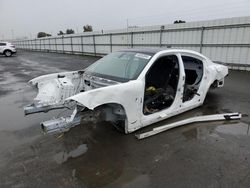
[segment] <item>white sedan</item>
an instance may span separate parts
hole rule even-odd
[[[195,51],[175,49],[159,49],[131,49],[114,52],[102,58],[84,70],[51,74],[42,76],[32,79],[29,83],[38,87],[38,94],[34,100],[34,103],[24,107],[24,111],[26,115],[40,112],[46,112],[53,109],[65,108],[74,109],[72,115],[68,117],[63,117],[46,121],[41,123],[42,129],[46,132],[61,132],[68,131],[70,128],[79,124],[86,119],[92,119],[101,118],[102,120],[111,121],[115,127],[127,133],[132,132],[146,126],[197,107],[203,104],[205,97],[210,87],[222,87],[224,84],[224,78],[228,73],[228,67],[214,63],[206,57]]]

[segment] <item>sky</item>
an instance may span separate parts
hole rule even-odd
[[[38,32],[43,31],[51,34],[54,36],[61,30],[65,32],[66,29],[72,29],[77,33],[83,32],[83,26],[87,24],[93,25],[93,31],[116,29],[122,29],[128,26],[144,26],[168,24],[180,19],[189,22],[194,21],[243,16],[250,16],[250,0],[128,0],[124,1],[116,0],[42,0],[0,0],[0,40],[25,37],[31,38],[35,38]]]

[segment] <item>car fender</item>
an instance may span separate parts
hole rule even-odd
[[[128,124],[127,127],[128,127],[127,132],[131,132],[141,127],[141,116],[143,100],[142,95],[143,97],[143,91],[144,85],[141,80],[134,80],[129,82],[108,86],[83,92],[68,98],[65,100],[73,100],[89,109],[93,110],[97,107],[106,104],[113,103],[120,104],[124,108],[126,115]]]

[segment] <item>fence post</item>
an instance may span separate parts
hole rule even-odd
[[[71,50],[71,54],[73,54],[73,40],[71,35],[70,40]]]
[[[200,48],[199,52],[202,53],[203,41],[203,37],[205,28],[203,25],[201,28],[201,35],[200,44]]]
[[[162,25],[160,29],[160,40],[159,38],[160,42],[159,40],[159,46],[162,47],[162,34],[164,29],[164,25]]]
[[[112,52],[112,33],[110,33],[110,52]]]
[[[96,48],[95,39],[95,35],[93,35],[93,41],[94,53],[95,57],[96,55]]]
[[[83,36],[80,36],[81,43],[81,47],[82,55],[84,55],[83,42]]]
[[[133,48],[133,32],[131,32],[131,48]]]
[[[36,50],[36,39],[34,39],[35,45],[35,52]]]
[[[64,55],[64,36],[62,34],[62,52]]]
[[[44,47],[44,51],[46,51],[46,47],[45,40],[47,39],[43,39]]]
[[[42,50],[42,44],[41,39],[39,39],[40,49],[40,53]]]
[[[57,38],[55,38],[55,50],[57,54]]]
[[[48,39],[49,45],[49,53],[51,51],[50,38]]]

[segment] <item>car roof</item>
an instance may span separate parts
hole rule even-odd
[[[207,59],[206,57],[198,52],[191,50],[182,49],[168,48],[161,48],[157,47],[159,48],[132,48],[120,50],[121,51],[127,51],[131,52],[144,53],[152,56],[158,53],[158,52],[162,52],[162,51],[166,52],[181,53],[187,53],[199,56],[204,58]]]
[[[149,54],[153,55],[163,50],[165,50],[168,48],[131,48],[122,50],[120,51],[124,51],[135,52]]]

